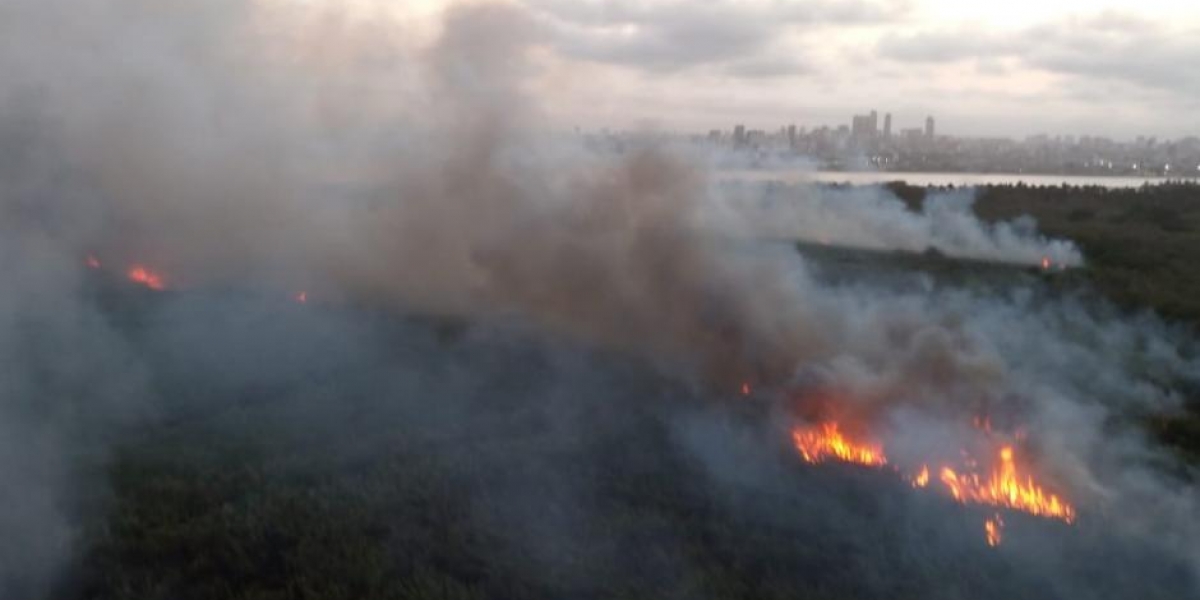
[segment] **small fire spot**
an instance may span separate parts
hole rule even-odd
[[[164,277],[141,265],[134,265],[128,269],[127,275],[129,280],[142,285],[152,290],[161,291],[165,289]]]
[[[988,546],[993,547],[999,546],[1003,539],[1002,532],[1004,523],[999,513],[990,518],[985,520],[984,525],[986,540]]]

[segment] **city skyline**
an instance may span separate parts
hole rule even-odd
[[[728,155],[717,155],[717,161],[742,166],[785,164],[797,157],[826,170],[850,170],[1044,174],[1200,178],[1200,137],[1162,138],[1141,136],[1125,141],[1104,136],[1039,134],[1022,136],[970,137],[939,132],[935,115],[927,115],[918,127],[895,126],[891,113],[872,109],[865,113],[851,115],[840,123],[809,128],[786,122],[767,128],[752,128],[742,123],[701,133],[659,133],[676,139],[734,151]],[[582,132],[595,147],[622,151],[628,142],[647,132]]]
[[[843,129],[849,134],[853,134],[855,129],[854,123],[856,118],[869,116],[873,111],[879,118],[876,128],[879,135],[886,137],[889,130],[893,136],[901,136],[906,132],[919,131],[923,134],[931,118],[934,125],[934,135],[973,140],[1005,140],[1018,142],[1039,139],[1066,141],[1093,140],[1117,143],[1142,143],[1148,141],[1164,143],[1200,140],[1200,133],[1186,132],[1170,135],[1140,133],[1127,135],[1109,135],[1087,132],[1070,132],[1047,130],[1032,130],[1020,133],[982,134],[964,133],[945,127],[939,116],[930,114],[919,115],[914,114],[900,120],[893,112],[882,112],[872,109],[865,114],[850,114],[830,122],[820,122],[815,120],[795,119],[776,121],[745,119],[724,123],[713,123],[709,126],[689,127],[674,129],[657,128],[647,129],[636,124],[628,127],[597,126],[592,128],[586,128],[576,125],[573,129],[579,132],[590,133],[634,134],[655,132],[681,136],[708,135],[715,131],[728,132],[732,138],[739,126],[749,133],[769,132],[776,133],[781,129],[795,128],[797,133],[806,133],[822,129],[833,131]]]
[[[524,89],[541,101],[546,121],[563,128],[614,129],[706,130],[721,123],[742,122],[755,129],[786,121],[810,127],[839,121],[849,105],[889,104],[897,129],[933,113],[944,130],[963,136],[1095,135],[1128,140],[1139,135],[1177,138],[1200,134],[1200,20],[1200,5],[1184,0],[1146,0],[1139,2],[1066,0],[1054,3],[1014,0],[999,5],[936,0],[713,0],[697,4],[676,0],[520,0],[535,66]],[[435,36],[437,17],[451,0],[423,0],[398,8],[406,24],[425,23],[426,35],[410,36],[414,42]],[[382,0],[352,0],[377,12]],[[305,0],[313,6],[329,5],[331,0]]]

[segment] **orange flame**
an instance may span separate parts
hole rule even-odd
[[[798,428],[792,431],[795,446],[806,462],[817,463],[833,458],[847,462],[870,466],[884,466],[887,462],[881,448],[872,445],[857,443],[846,438],[840,431],[837,423],[825,423],[818,429],[806,429]]]
[[[1043,257],[1041,260],[1041,268],[1044,270],[1049,270],[1052,264],[1051,261],[1048,257]]]
[[[1002,539],[1002,532],[1004,523],[999,513],[996,513],[993,518],[986,519],[984,523],[984,527],[986,539],[988,546],[995,547],[1001,543]]]
[[[165,289],[164,277],[141,265],[135,265],[130,267],[127,273],[129,280],[141,284],[150,289],[157,291],[161,291]]]
[[[1071,524],[1075,518],[1075,508],[1055,495],[1047,492],[1027,474],[1022,476],[1015,463],[1012,447],[1006,446],[999,451],[999,464],[986,480],[974,473],[961,475],[949,467],[942,467],[940,478],[956,500],[1004,507],[1022,511],[1034,515],[1060,519]]]
[[[1019,472],[1012,446],[1003,446],[998,453],[999,462],[986,479],[974,472],[959,473],[947,465],[940,468],[940,480],[954,499],[962,503],[982,504],[1015,510],[1042,517],[1058,519],[1072,524],[1076,517],[1075,508],[1063,499],[1047,491],[1033,480],[1033,476]],[[840,432],[837,422],[827,422],[816,428],[795,428],[792,433],[795,445],[804,460],[809,463],[817,463],[832,459],[870,466],[882,466],[887,464],[887,459],[881,447],[849,440]],[[987,544],[994,547],[1001,543],[1004,523],[997,512],[994,517],[984,521]],[[915,488],[927,488],[931,477],[929,466],[924,464],[909,480]],[[964,463],[972,472],[977,464],[968,458]],[[987,420],[977,420],[977,425],[985,424]]]
[[[306,304],[308,299],[306,291],[300,291],[294,295],[294,299],[297,303]]]
[[[741,387],[741,394],[744,396],[749,396],[752,390],[751,386],[748,382],[744,382]]]
[[[921,470],[917,474],[912,481],[914,487],[923,488],[928,485],[930,477],[928,466],[922,466]]]
[[[85,260],[85,265],[92,269],[97,269],[101,268],[101,263],[98,258],[93,255],[88,255]]]

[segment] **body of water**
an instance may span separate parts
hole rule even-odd
[[[1064,184],[1075,186],[1098,186],[1112,188],[1131,188],[1180,180],[1176,178],[1126,176],[1047,175],[1031,174],[889,172],[845,172],[809,171],[798,169],[764,169],[760,170],[723,170],[718,172],[717,179],[725,181],[775,181],[789,184],[800,183],[847,183],[855,185],[872,185],[901,180],[913,186],[971,186],[1017,184],[1022,182],[1029,186],[1058,186]],[[1198,181],[1195,177],[1188,181]]]

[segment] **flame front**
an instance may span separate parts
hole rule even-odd
[[[825,423],[818,429],[804,429],[798,428],[793,431],[793,439],[796,447],[806,462],[817,463],[832,458],[847,462],[870,466],[884,466],[887,462],[881,448],[868,444],[860,444],[846,438],[840,431],[837,423]]]
[[[127,275],[130,281],[141,284],[150,289],[157,291],[161,291],[165,289],[165,285],[164,278],[157,273],[141,265],[134,265],[128,269]]]
[[[999,463],[985,480],[975,473],[960,474],[949,467],[942,467],[939,477],[955,499],[959,501],[1005,507],[1035,515],[1060,519],[1071,524],[1075,518],[1075,508],[1055,495],[1047,492],[1027,474],[1021,475],[1014,461],[1013,449],[1007,445],[999,450]]]
[[[1076,517],[1075,508],[1059,496],[1048,492],[1028,474],[1020,473],[1012,446],[1002,446],[997,454],[998,462],[986,478],[974,471],[976,462],[966,459],[967,470],[960,472],[949,466],[940,466],[939,479],[954,499],[962,503],[980,504],[1015,510],[1042,517],[1058,519],[1072,524]],[[792,433],[795,445],[801,456],[808,464],[834,460],[869,466],[882,466],[887,464],[887,458],[881,446],[849,440],[843,435],[836,422],[826,422],[817,427],[794,429]],[[994,517],[984,521],[987,545],[995,547],[1001,543],[1004,523],[997,512]],[[928,465],[923,465],[909,480],[915,488],[926,488],[931,480],[931,472]]]

